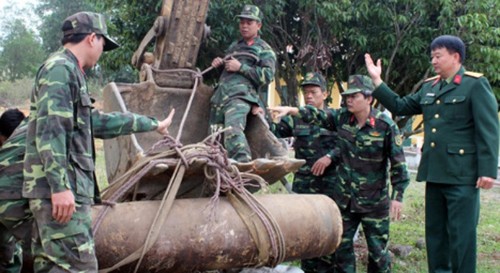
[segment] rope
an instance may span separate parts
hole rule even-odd
[[[210,67],[202,72],[185,69],[171,69],[166,72],[192,72],[195,82],[175,140],[168,136],[153,145],[137,163],[105,190],[107,194],[111,190],[111,197],[105,200],[106,204],[113,204],[126,195],[134,186],[137,191],[140,180],[154,168],[159,165],[177,165],[168,185],[144,243],[140,248],[110,268],[99,270],[100,273],[106,273],[132,262],[138,259],[134,272],[137,272],[147,251],[154,245],[160,233],[161,228],[166,220],[178,191],[186,170],[194,159],[205,160],[204,173],[214,192],[210,202],[211,221],[215,215],[217,204],[221,193],[226,193],[229,200],[247,227],[254,241],[259,252],[259,266],[269,264],[273,267],[284,261],[286,249],[284,238],[276,221],[268,211],[245,187],[257,187],[268,184],[260,176],[249,173],[240,173],[236,166],[230,164],[225,150],[217,139],[225,129],[209,136],[201,143],[183,146],[179,142],[188,115],[200,80],[204,74],[214,68]],[[93,226],[94,237],[110,207],[109,205],[100,211]],[[236,52],[226,56],[224,60],[240,55],[245,55],[260,60],[254,54]],[[157,152],[165,147],[169,147],[167,151]],[[177,155],[179,159],[168,158]],[[259,184],[250,184],[255,180]],[[263,238],[261,234],[268,234]],[[154,67],[150,69],[157,71]],[[134,190],[134,200],[136,194]]]
[[[160,147],[169,144],[180,151],[168,150],[152,155],[151,150],[147,152],[148,156],[143,159],[131,168],[122,179],[128,178],[123,185],[108,198],[106,202],[115,202],[124,196],[131,189],[139,183],[140,179],[144,176],[153,168],[159,164],[176,165],[176,169],[171,179],[168,187],[163,197],[162,202],[143,246],[111,268],[100,270],[100,273],[108,272],[126,264],[139,260],[136,271],[145,254],[152,246],[158,237],[160,229],[167,217],[184,174],[189,165],[183,165],[183,161],[190,162],[195,159],[206,161],[204,168],[206,180],[215,192],[210,201],[210,217],[213,221],[220,194],[226,193],[229,199],[244,222],[253,238],[259,253],[259,265],[271,264],[275,266],[284,260],[286,249],[283,236],[277,223],[267,210],[261,205],[245,187],[267,184],[260,176],[249,173],[240,173],[235,165],[230,165],[225,151],[214,135],[210,135],[201,143],[180,147],[175,142],[162,140],[153,146]],[[103,219],[110,207],[105,207],[98,216],[93,228],[95,236]],[[174,156],[184,157],[184,160],[180,159],[166,158]],[[215,133],[219,135],[224,131],[220,131]],[[257,184],[249,183],[257,180]],[[267,233],[267,237],[261,235]]]
[[[240,173],[235,165],[227,165],[227,156],[222,148],[223,153],[215,153],[213,159],[208,162],[205,167],[205,176],[216,190],[211,199],[211,220],[213,220],[220,193],[226,193],[229,200],[247,227],[259,251],[259,262],[257,266],[261,266],[269,264],[273,267],[283,262],[286,256],[286,249],[284,237],[277,222],[268,210],[245,188],[249,186],[260,186],[250,184],[250,181],[255,180],[261,185],[268,184],[260,176],[248,173]],[[222,145],[214,139],[212,139],[213,150],[221,149]],[[221,154],[226,156],[223,158],[217,157]],[[262,237],[261,234],[267,234],[267,237]]]
[[[201,75],[197,74],[196,73],[195,81],[188,103],[186,107],[186,111],[185,111],[179,127],[178,134],[176,138],[177,141],[180,141],[182,134],[182,133],[187,116],[191,108],[192,104],[192,102],[196,93],[196,92]]]

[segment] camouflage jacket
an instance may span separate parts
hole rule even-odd
[[[271,123],[270,128],[274,135],[279,138],[294,137],[295,139],[293,143],[296,158],[306,160],[306,163],[298,171],[297,173],[309,175],[311,174],[311,168],[318,159],[328,154],[332,158],[334,155],[334,150],[336,146],[336,132],[322,128],[315,124],[307,123],[296,117],[284,116],[279,123]],[[335,165],[333,162],[325,171],[324,175],[334,175]]]
[[[249,102],[258,104],[259,100],[259,89],[270,83],[274,78],[276,62],[276,55],[270,46],[263,40],[257,36],[250,45],[243,40],[235,42],[226,50],[225,55],[236,53],[235,57],[241,64],[241,69],[237,72],[229,72],[224,69],[219,80],[218,86],[211,100],[214,104],[223,104],[229,100],[239,98]],[[257,59],[243,55],[237,55],[237,53],[244,53],[254,55]]]
[[[338,132],[337,144],[338,148],[335,153],[335,157],[339,162],[338,170],[340,183],[335,183],[334,198],[338,206],[344,209],[348,208],[353,212],[365,213],[380,209],[384,209],[389,207],[391,199],[402,201],[404,192],[409,183],[409,178],[402,145],[402,140],[397,126],[389,117],[373,108],[364,127],[358,129],[356,119],[345,107],[338,110],[329,109],[326,113],[313,107],[306,106],[300,110],[298,117],[307,122],[317,123],[322,127]],[[387,179],[389,173],[392,186],[392,195],[389,199]]]
[[[22,121],[16,129],[0,149],[0,199],[21,199],[21,190],[23,182],[23,164],[26,145],[25,145],[27,125],[28,120],[27,118]]]
[[[88,91],[84,73],[81,69],[75,56],[69,50],[63,49],[50,56],[37,72],[31,98],[30,114],[26,138],[26,152],[24,160],[24,182],[22,192],[24,198],[50,198],[52,193],[58,193],[69,189],[73,191],[76,202],[91,203],[96,187],[94,179],[94,156],[92,129],[93,120],[100,122],[102,126],[95,126],[95,132],[105,137],[110,137],[130,133],[134,131],[147,131],[154,130],[158,124],[157,120],[141,117],[141,121],[135,123],[135,116],[128,124],[121,114],[102,115],[96,112],[96,118],[92,113],[92,103]]]
[[[27,118],[18,127],[0,149],[0,199],[18,199],[22,198],[23,173],[25,151],[26,147]],[[135,132],[144,132],[152,130],[156,128],[158,123],[156,119],[130,113],[113,113],[101,114],[94,110],[92,112],[93,118],[92,120],[95,138],[110,138],[125,134],[129,134]]]

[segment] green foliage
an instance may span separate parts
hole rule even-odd
[[[202,69],[208,67],[215,56],[222,56],[228,45],[239,36],[236,16],[244,4],[253,3],[261,8],[265,16],[261,35],[276,51],[279,64],[275,78],[285,80],[285,86],[278,82],[277,87],[283,104],[294,105],[298,103],[298,80],[303,73],[309,71],[321,71],[327,76],[330,84],[345,82],[350,74],[366,73],[363,55],[369,51],[373,57],[383,59],[384,80],[399,93],[404,94],[416,91],[426,77],[432,76],[432,68],[429,62],[429,45],[434,37],[444,34],[460,35],[467,44],[467,59],[465,63],[467,69],[483,73],[488,77],[496,93],[500,94],[499,58],[500,54],[500,9],[498,0],[471,1],[431,0],[418,1],[404,0],[379,1],[363,0],[341,0],[333,2],[329,0],[245,0],[220,0],[211,2],[206,23],[211,26],[212,34],[199,51],[198,66]],[[121,49],[104,54],[100,62],[107,78],[129,81],[136,79],[136,69],[130,66],[131,56],[160,13],[162,1],[158,0],[102,0],[69,1],[61,0],[41,0],[40,12],[43,16],[43,25],[40,29],[46,48],[53,50],[58,41],[60,23],[64,17],[78,10],[93,10],[104,13],[110,19],[109,30],[122,45]],[[208,75],[216,80],[216,74]]]
[[[96,8],[98,12],[105,14],[108,19],[108,31],[116,40],[121,46],[120,48],[103,54],[100,60],[100,64],[105,68],[103,76],[107,79],[124,82],[134,82],[138,81],[137,71],[132,67],[131,62],[132,56],[146,34],[153,26],[156,17],[160,15],[162,0],[143,0],[139,1],[133,0],[126,1],[116,0],[87,0]]]
[[[90,0],[78,1],[56,0],[40,0],[40,2],[36,9],[42,20],[42,24],[40,28],[40,35],[43,41],[44,49],[48,52],[55,52],[61,45],[62,32],[61,29],[64,19],[73,14],[80,11],[96,11],[95,7],[90,2]]]
[[[500,2],[497,0],[488,0],[469,3],[460,10],[454,12],[461,14],[456,21],[455,26],[458,30],[458,34],[462,37],[467,47],[465,65],[468,70],[484,73],[487,78],[489,79],[497,97],[500,98],[500,70]]]
[[[93,77],[101,77],[101,81],[114,80],[116,79],[122,82],[133,82],[137,79],[137,75],[129,65],[129,60],[142,37],[134,36],[134,31],[142,26],[144,28],[149,27],[150,23],[141,21],[136,18],[129,16],[119,17],[129,10],[130,5],[123,5],[121,1],[101,1],[91,0],[77,1],[55,0],[41,0],[37,10],[39,14],[42,14],[42,25],[40,34],[44,42],[44,47],[48,52],[52,52],[58,49],[61,45],[62,34],[61,29],[62,23],[65,18],[79,11],[86,11],[99,12],[104,14],[108,21],[108,31],[112,37],[123,45],[120,49],[103,54],[99,62],[101,69],[98,74],[89,75]],[[119,33],[126,33],[123,36],[113,37]],[[157,14],[156,11],[149,14],[153,15]],[[144,15],[139,13],[134,15],[140,16]],[[132,9],[130,14],[137,10]],[[128,41],[132,41],[132,47]],[[128,31],[123,31],[123,29],[128,29]],[[142,10],[147,10],[141,7]]]
[[[96,155],[96,163],[95,161],[96,168],[96,172],[95,170],[96,177],[99,187],[100,190],[104,189],[109,185],[107,177],[106,169],[106,165],[103,146],[103,140],[99,139],[95,139]]]
[[[0,80],[5,79],[12,81],[26,77],[31,77],[35,74],[39,64],[45,56],[40,44],[33,32],[25,27],[23,21],[17,19],[9,24],[9,31],[4,39],[0,40]]]

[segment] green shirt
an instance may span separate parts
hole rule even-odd
[[[36,76],[31,98],[30,114],[26,137],[26,153],[24,159],[24,174],[23,197],[30,198],[50,198],[52,194],[72,189],[76,202],[91,203],[95,193],[96,185],[94,178],[94,156],[92,129],[94,122],[99,122],[101,126],[95,125],[94,133],[109,137],[130,133],[137,129],[141,131],[147,131],[154,130],[158,124],[156,120],[148,118],[148,122],[138,124],[134,123],[126,125],[121,120],[122,114],[112,114],[103,116],[99,113],[92,114],[92,103],[88,91],[85,76],[75,56],[68,50],[63,48],[49,57],[39,69]],[[118,126],[114,126],[113,122],[117,122]]]
[[[388,116],[373,108],[364,126],[359,129],[355,116],[345,108],[324,111],[308,106],[300,109],[298,117],[306,121],[315,123],[323,127],[337,132],[337,148],[335,152],[335,161],[338,161],[338,170],[340,182],[335,184],[334,198],[338,206],[344,209],[348,208],[353,212],[362,213],[371,212],[375,210],[389,208],[388,178],[392,185],[392,199],[402,202],[404,191],[410,182],[403,150],[401,136],[395,123]]]
[[[298,173],[310,175],[311,173],[311,168],[316,161],[323,156],[328,155],[332,158],[334,154],[333,150],[336,148],[336,132],[322,128],[315,124],[311,124],[303,121],[299,118],[291,116],[286,116],[281,119],[279,123],[270,123],[270,129],[277,138],[294,137],[293,147],[295,152],[295,157],[299,159],[303,159],[307,162],[298,171]],[[334,162],[325,171],[324,175],[336,175]]]
[[[479,73],[468,72],[462,67],[448,84],[439,88],[439,77],[429,78],[416,93],[402,97],[395,93],[384,83],[377,87],[372,95],[395,115],[409,115],[422,114],[424,126],[424,142],[422,148],[422,155],[417,174],[417,181],[421,181],[457,185],[476,185],[477,178],[483,176],[496,178],[498,169],[499,132],[498,105],[488,80]]]
[[[270,46],[258,36],[249,44],[243,40],[232,43],[226,51],[226,55],[237,53],[245,53],[253,55],[255,59],[246,55],[235,55],[234,58],[241,62],[241,66],[239,72],[228,72],[225,69],[220,77],[217,89],[211,99],[212,104],[223,104],[229,100],[239,98],[258,105],[259,97],[259,89],[270,83],[274,78],[276,62],[276,55]]]

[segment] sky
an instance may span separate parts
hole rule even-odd
[[[3,9],[3,7],[8,5],[13,4],[16,6],[23,7],[21,6],[26,6],[26,4],[31,4],[36,3],[39,1],[37,0],[0,0],[0,9]]]
[[[37,4],[40,0],[0,0],[0,38],[4,36],[7,31],[4,27],[5,22],[12,20],[15,18],[20,18],[26,22],[26,26],[31,28],[35,33],[38,33],[38,25],[41,23],[37,16],[34,12],[33,6]],[[8,6],[12,8],[12,12],[7,10]],[[24,13],[19,11],[25,9]]]

